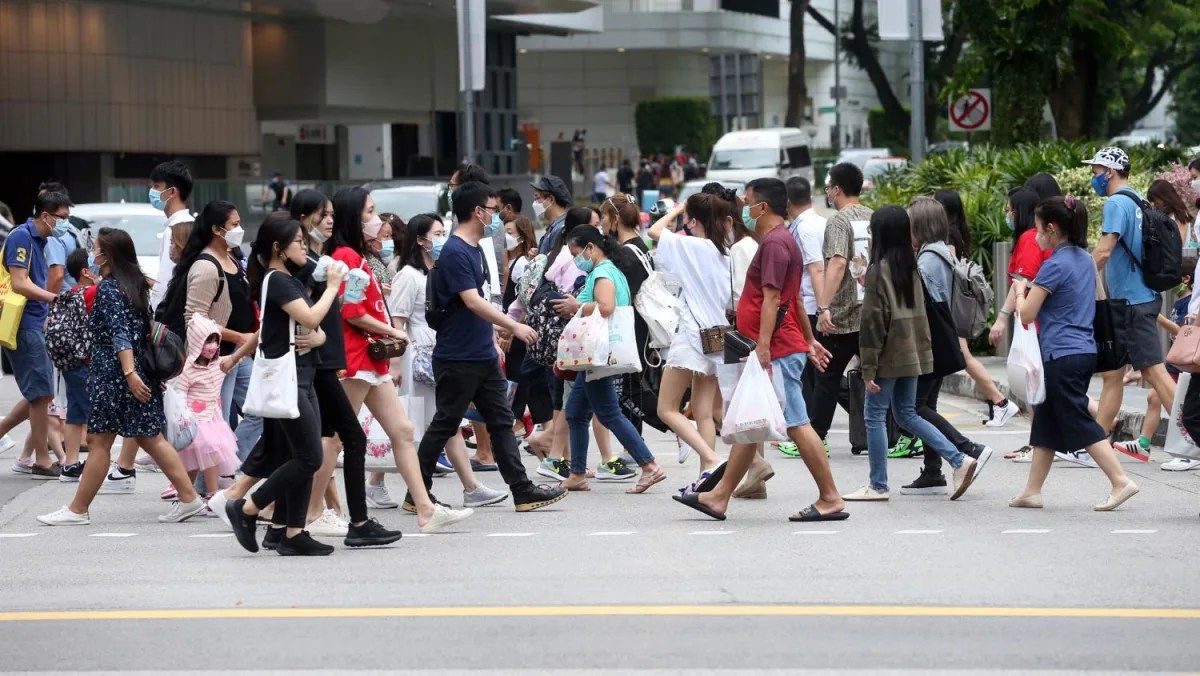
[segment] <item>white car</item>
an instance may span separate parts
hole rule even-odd
[[[370,193],[375,205],[376,214],[394,213],[406,222],[418,214],[427,213],[438,213],[439,196],[446,186],[438,182],[408,181],[384,181],[364,186]]]
[[[149,278],[156,279],[166,217],[163,212],[145,203],[121,203],[97,203],[77,204],[71,210],[71,215],[81,218],[89,223],[89,235],[92,239],[97,236],[101,228],[115,228],[125,230],[132,238],[142,271]]]

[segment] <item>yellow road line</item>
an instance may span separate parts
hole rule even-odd
[[[1200,608],[1066,608],[1034,607],[972,607],[813,605],[681,605],[625,606],[582,605],[578,606],[518,606],[355,608],[260,608],[180,609],[136,610],[28,611],[0,612],[0,622],[112,620],[282,619],[343,618],[469,618],[492,617],[683,616],[836,617],[969,617],[1178,619],[1200,620]]]

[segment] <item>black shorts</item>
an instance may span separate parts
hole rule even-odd
[[[1045,448],[1056,451],[1077,451],[1106,438],[1105,432],[1088,411],[1088,387],[1095,368],[1096,354],[1074,354],[1044,362],[1046,397],[1043,403],[1035,406],[1029,441],[1030,446]]]
[[[1115,313],[1114,333],[1116,341],[1127,350],[1131,366],[1136,370],[1164,363],[1157,318],[1162,308],[1161,297],[1156,295],[1155,300],[1146,303],[1123,305],[1123,312]]]

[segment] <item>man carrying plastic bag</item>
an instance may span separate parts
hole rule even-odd
[[[819,498],[788,519],[797,522],[844,520],[849,516],[833,478],[821,440],[810,425],[802,392],[801,375],[809,357],[823,371],[831,354],[813,339],[812,329],[799,298],[803,262],[800,249],[787,228],[787,196],[785,184],[777,179],[756,179],[747,185],[742,218],[747,227],[760,233],[760,246],[752,261],[737,312],[737,333],[757,342],[747,364],[733,396],[736,401],[744,386],[755,393],[761,410],[763,401],[777,402],[765,369],[780,371],[784,385],[784,406],[782,412],[787,435],[796,445],[819,490]],[[727,463],[721,464],[699,491],[672,498],[717,520],[724,520],[731,496],[756,459],[755,445],[740,440],[773,434],[771,421],[754,422],[749,414],[735,414],[732,401],[721,434],[728,430],[737,442],[732,448]],[[756,478],[764,482],[774,473],[769,471]]]

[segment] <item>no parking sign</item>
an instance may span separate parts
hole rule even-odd
[[[973,88],[961,97],[951,102],[949,109],[949,126],[951,131],[970,132],[991,130],[991,105],[990,88]]]

